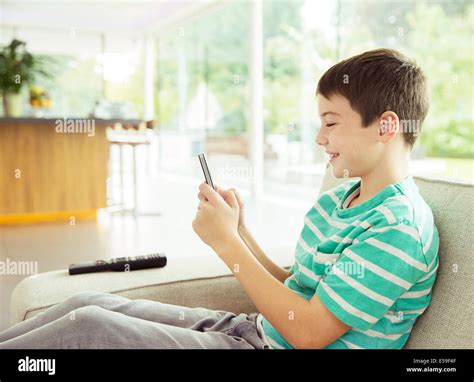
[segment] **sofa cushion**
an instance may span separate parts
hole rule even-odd
[[[474,225],[473,217],[474,201],[474,185],[470,184],[431,179],[420,177],[414,177],[421,194],[427,203],[431,207],[440,237],[440,246],[439,253],[440,265],[438,271],[437,280],[434,286],[431,305],[425,313],[418,319],[413,332],[406,346],[408,348],[474,348],[474,330],[472,329],[474,313],[474,285],[472,281],[472,276],[474,272],[474,261],[473,252],[474,244],[473,235],[469,232]]]

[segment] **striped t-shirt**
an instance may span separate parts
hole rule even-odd
[[[414,323],[429,305],[438,266],[438,256],[439,238],[431,210],[421,196],[413,178],[409,176],[397,183],[389,185],[368,200],[356,206],[347,208],[345,201],[359,192],[361,180],[351,180],[322,194],[304,218],[304,225],[295,250],[295,262],[284,285],[308,301],[316,294],[323,304],[340,320],[352,328],[325,348],[345,348],[398,349],[403,347],[409,336]],[[292,348],[289,344],[263,316],[260,317],[265,339],[274,348]]]

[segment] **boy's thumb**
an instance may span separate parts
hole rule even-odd
[[[224,191],[224,197],[225,199],[232,208],[238,207],[238,202],[236,196],[234,192],[230,190],[226,191]]]
[[[226,190],[223,189],[217,186],[216,185],[216,190],[219,195],[226,200],[227,198],[227,194]]]

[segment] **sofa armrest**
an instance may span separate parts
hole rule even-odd
[[[66,270],[52,271],[30,276],[22,280],[13,291],[11,301],[11,325],[31,317],[60,302],[74,294],[86,290],[92,290],[118,294],[131,299],[146,299],[186,306],[200,306],[212,309],[219,309],[237,312],[246,312],[257,311],[238,282],[221,260],[214,256],[182,258],[168,260],[167,267],[125,272],[110,272],[94,273],[70,276]]]
[[[70,276],[66,270],[53,271],[27,277],[20,282],[13,291],[11,299],[11,325],[29,318],[62,301],[75,293],[87,290],[99,291],[117,294],[132,299],[145,299],[183,306],[196,307],[204,307],[211,309],[230,311],[236,313],[249,313],[257,311],[240,284],[227,267],[217,256],[206,255],[184,258],[168,259],[168,263],[165,267],[127,272],[110,272],[94,273]],[[292,256],[292,248],[286,247],[277,249],[271,252],[278,262],[288,266],[288,261]]]

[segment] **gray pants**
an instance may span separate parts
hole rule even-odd
[[[143,349],[264,349],[268,347],[260,337],[256,325],[257,313],[247,314],[242,313],[237,315],[233,313],[202,308],[191,308],[173,305],[147,300],[131,300],[114,294],[95,292],[81,292],[52,307],[47,310],[0,333],[0,349],[70,349],[74,348]]]

